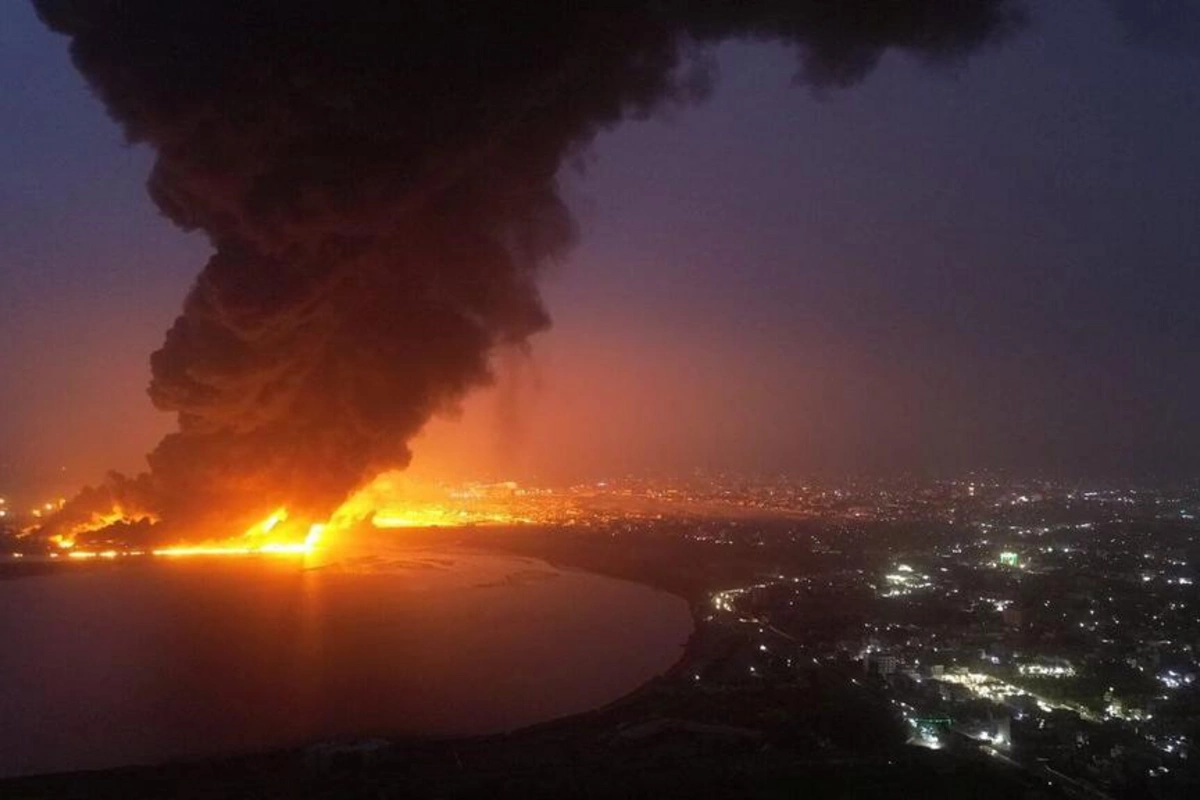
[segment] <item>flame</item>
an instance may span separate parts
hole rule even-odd
[[[398,472],[386,472],[381,474],[346,501],[330,519],[336,529],[369,519],[375,528],[388,529],[524,523],[534,521],[528,515],[520,513],[511,501],[520,488],[513,482],[474,485],[456,489],[422,483]]]
[[[68,550],[67,557],[78,560],[111,559],[126,556],[149,556],[172,558],[203,556],[295,555],[306,556],[316,553],[327,525],[319,523],[310,525],[303,539],[288,538],[293,532],[287,524],[288,510],[280,507],[263,520],[249,527],[241,536],[231,539],[142,550],[91,550],[75,549],[75,537],[82,533],[101,529],[117,522],[136,521],[145,517],[131,519],[118,509],[108,513],[93,515],[93,520],[66,533],[49,538],[59,549]],[[54,558],[59,553],[50,553]]]
[[[240,537],[230,540],[194,545],[186,545],[158,548],[150,551],[152,555],[166,557],[255,555],[259,554],[311,556],[317,550],[326,526],[320,523],[310,525],[304,538],[298,541],[286,537],[292,532],[286,523],[290,517],[286,508],[279,508],[267,517],[249,528]],[[278,531],[282,531],[280,536],[271,536]]]
[[[49,537],[49,541],[60,550],[74,550],[79,538],[119,523],[157,522],[158,518],[152,514],[144,512],[128,512],[119,505],[114,505],[108,512],[92,512],[88,519],[72,526],[66,530]],[[48,503],[42,507],[48,511],[55,509],[52,504]],[[56,508],[61,509],[65,504],[65,500],[60,500]]]
[[[72,551],[67,554],[69,558],[76,559],[91,559],[100,558],[111,559],[116,558],[121,555],[128,555],[133,553],[126,551],[119,551],[110,549],[103,551]]]
[[[138,550],[89,550],[76,547],[78,538],[121,522],[158,521],[154,516],[130,514],[118,506],[105,513],[94,513],[89,520],[49,539],[71,559],[112,559],[125,556],[149,556],[169,558],[271,555],[309,557],[328,547],[331,539],[367,522],[377,529],[440,527],[530,523],[552,517],[555,510],[542,508],[515,483],[474,484],[458,488],[422,483],[398,472],[382,473],[350,497],[324,522],[291,519],[287,507],[280,507],[235,537]]]
[[[268,533],[278,526],[279,523],[286,520],[288,515],[286,509],[279,509],[270,516],[259,525],[263,533]]]

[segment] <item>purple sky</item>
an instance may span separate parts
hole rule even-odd
[[[545,290],[557,327],[535,341],[535,365],[504,371],[501,391],[469,403],[462,423],[442,424],[415,445],[417,463],[546,479],[704,467],[809,471],[957,470],[1002,467],[1028,472],[1123,474],[1195,472],[1200,465],[1200,16],[1195,3],[1072,2],[1034,4],[1035,24],[1013,43],[979,54],[959,70],[935,71],[892,56],[861,86],[821,98],[793,84],[794,55],[769,45],[729,44],[718,51],[722,75],[712,100],[666,119],[627,125],[600,138],[582,171],[563,173],[583,233],[579,248],[551,274]],[[24,2],[0,6],[0,367],[0,493],[66,492],[114,467],[132,471],[171,423],[146,400],[147,364],[209,248],[160,219],[142,189],[151,154],[125,145],[68,61],[65,41],[44,30]]]

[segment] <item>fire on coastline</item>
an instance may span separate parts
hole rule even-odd
[[[535,522],[526,508],[510,501],[523,492],[514,482],[480,485],[451,490],[418,484],[394,472],[382,474],[347,500],[326,520],[318,521],[296,519],[282,506],[238,535],[152,547],[123,546],[110,538],[112,530],[121,525],[158,523],[153,515],[128,513],[118,506],[92,516],[89,520],[53,534],[43,535],[37,523],[26,529],[26,535],[40,537],[51,546],[50,557],[83,560],[144,556],[175,558],[195,556],[309,556],[328,546],[337,535],[365,522],[381,529],[500,524],[507,525]],[[31,512],[36,521],[51,517],[61,504],[48,503]]]

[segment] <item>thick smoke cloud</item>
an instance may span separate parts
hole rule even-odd
[[[132,142],[147,143],[158,153],[148,189],[162,212],[181,228],[203,230],[215,248],[152,364],[151,398],[158,408],[177,414],[179,427],[149,455],[149,474],[88,491],[63,514],[66,521],[110,501],[159,515],[173,530],[235,529],[281,505],[320,519],[366,479],[409,461],[408,441],[432,415],[490,380],[489,358],[498,345],[520,345],[549,324],[537,288],[538,271],[565,252],[573,238],[573,222],[558,193],[558,167],[604,128],[668,105],[703,98],[712,77],[707,47],[730,36],[781,40],[797,46],[801,79],[818,86],[846,86],[864,77],[889,48],[951,63],[1013,30],[1022,19],[1016,0],[812,0],[535,2],[332,0],[34,0],[44,22],[71,39],[71,56]]]

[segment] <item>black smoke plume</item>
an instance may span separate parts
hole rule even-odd
[[[560,164],[608,126],[704,95],[711,80],[711,45],[732,37],[781,41],[796,46],[801,79],[821,87],[848,85],[864,77],[890,48],[936,62],[955,61],[1014,30],[1023,17],[1017,0],[509,0],[33,0],[45,24],[70,38],[73,59],[132,143],[148,143],[158,155],[147,187],[158,207],[175,225],[204,231],[215,249],[152,361],[151,397],[157,408],[177,414],[178,426],[148,457],[149,473],[89,490],[63,512],[64,524],[106,504],[155,513],[177,533],[235,529],[279,506],[319,519],[375,473],[408,464],[408,443],[429,417],[490,380],[489,357],[499,345],[520,345],[549,323],[537,289],[538,272],[571,245],[574,225],[556,186]]]

